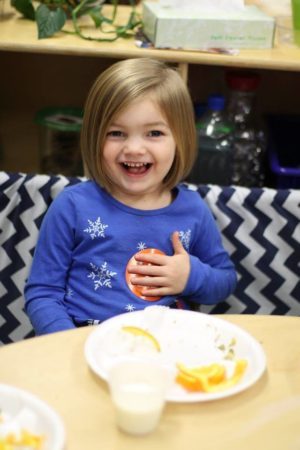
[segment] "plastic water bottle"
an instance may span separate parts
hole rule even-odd
[[[249,186],[263,186],[265,177],[265,157],[266,139],[264,131],[257,121],[258,116],[255,107],[256,94],[260,81],[259,75],[250,72],[231,71],[226,74],[226,81],[230,90],[229,95],[227,113],[228,117],[234,124],[233,167],[232,183],[236,185]]]
[[[232,140],[233,126],[228,120],[225,113],[225,97],[222,95],[212,95],[208,97],[207,110],[200,118],[197,123],[199,150],[197,160],[189,180],[194,183],[230,185],[232,177]]]

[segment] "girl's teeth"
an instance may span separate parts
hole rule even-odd
[[[141,167],[147,164],[145,163],[128,163],[126,162],[123,164],[129,167]]]
[[[127,172],[133,174],[140,174],[140,175],[147,172],[150,167],[150,164],[148,163],[144,163],[124,162],[123,165]]]

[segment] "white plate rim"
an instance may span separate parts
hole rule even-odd
[[[55,434],[53,439],[53,443],[50,450],[64,450],[66,443],[66,434],[64,425],[62,420],[56,411],[49,405],[34,394],[24,389],[7,384],[3,383],[0,383],[0,401],[3,393],[19,398],[25,403],[28,408],[33,410],[38,415],[42,413],[45,419],[51,423],[51,427],[55,430]]]
[[[258,381],[266,370],[266,356],[262,346],[250,333],[241,327],[225,319],[204,313],[189,310],[169,309],[172,314],[176,314],[197,315],[201,319],[222,327],[229,328],[232,332],[244,337],[251,345],[254,350],[255,356],[259,367],[247,381],[242,381],[232,387],[217,393],[193,393],[187,392],[185,396],[179,397],[171,393],[167,393],[166,398],[167,401],[177,403],[184,403],[203,402],[217,400],[235,395],[249,388]],[[93,341],[104,332],[103,330],[108,329],[111,323],[116,323],[125,321],[125,325],[130,325],[130,318],[143,314],[144,310],[130,312],[121,314],[108,319],[100,324],[95,326],[95,328],[88,336],[85,342],[84,349],[84,356],[89,367],[94,373],[105,381],[107,381],[107,375],[98,365],[95,360],[93,353]]]

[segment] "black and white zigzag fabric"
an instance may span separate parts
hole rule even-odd
[[[237,288],[234,294],[224,302],[214,306],[201,306],[201,311],[209,313],[278,314],[300,315],[300,190],[280,190],[232,187],[209,186],[193,186],[205,200],[213,212],[223,237],[223,242],[236,266],[239,279]],[[14,342],[34,335],[31,324],[24,311],[23,288],[29,272],[41,222],[50,204],[56,196],[65,186],[80,182],[82,178],[69,178],[61,176],[14,174],[0,172],[0,344]]]
[[[275,190],[268,188],[254,188],[206,186],[199,186],[198,191],[205,199],[216,219],[223,238],[223,243],[235,265],[238,276],[238,284],[234,294],[224,302],[214,306],[201,305],[201,312],[220,314],[227,313],[289,315],[300,316],[300,190]]]
[[[62,189],[66,186],[80,181],[80,179],[72,179],[61,176],[10,174],[0,171],[0,344],[4,344],[17,341],[34,335],[31,324],[24,311],[24,303],[23,290],[30,268],[33,254],[37,240],[40,226],[44,216],[51,202]]]

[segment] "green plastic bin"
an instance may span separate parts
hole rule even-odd
[[[35,117],[35,121],[39,126],[39,141],[40,169],[42,173],[55,174],[62,174],[66,176],[83,176],[83,167],[80,149],[80,133],[82,124],[83,110],[78,108],[72,108],[64,107],[60,108],[50,107],[38,111]]]

